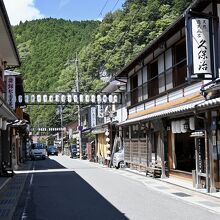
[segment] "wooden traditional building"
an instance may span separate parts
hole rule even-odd
[[[20,61],[17,50],[12,33],[10,24],[4,4],[2,0],[0,0],[0,30],[1,34],[0,49],[0,165],[3,161],[7,163],[7,166],[11,166],[11,157],[12,157],[10,149],[11,143],[9,124],[14,121],[18,119],[16,115],[14,110],[10,104],[8,104],[5,96],[6,88],[6,80],[4,74],[4,70],[8,68],[14,67],[18,67],[20,65]],[[10,84],[14,87],[10,89],[14,96],[15,95],[15,81]],[[0,171],[2,174],[2,166],[0,166]]]
[[[121,70],[117,73],[114,79],[119,80],[127,80],[126,100],[128,119],[118,124],[123,130],[123,140],[125,148],[125,162],[130,167],[146,171],[153,171],[156,165],[160,164],[162,173],[162,177],[173,175],[187,178],[195,183],[195,187],[199,188],[203,187],[210,191],[214,191],[220,188],[219,182],[220,176],[219,129],[218,131],[219,119],[219,103],[218,99],[206,101],[200,90],[209,82],[214,80],[218,77],[220,61],[219,60],[219,31],[220,1],[216,0],[195,0],[185,12],[169,27],[156,39],[128,64]]]

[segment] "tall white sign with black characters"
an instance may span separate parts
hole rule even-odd
[[[15,79],[16,81],[15,76],[7,76],[6,86],[6,90],[7,102],[9,106],[13,109],[15,109],[16,96],[15,91],[16,93],[15,86],[16,86],[15,81]]]
[[[198,75],[203,74],[212,74],[211,54],[210,35],[209,30],[210,32],[209,23],[209,19],[205,18],[193,18],[192,21],[192,38],[193,66],[193,73]]]

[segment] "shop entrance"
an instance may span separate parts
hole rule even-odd
[[[194,138],[191,138],[189,133],[179,133],[181,134],[176,133],[175,136],[175,146],[176,164],[176,169],[181,171],[192,172],[195,168],[195,147]]]

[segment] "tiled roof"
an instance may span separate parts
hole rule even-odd
[[[205,102],[202,100],[194,102],[186,104],[179,106],[164,110],[148,114],[138,117],[130,119],[127,120],[123,122],[118,124],[118,125],[122,125],[134,123],[140,121],[142,121],[157,118],[162,117],[169,116],[176,113],[181,113],[192,110],[194,109],[197,104],[198,107],[200,103],[201,104]],[[220,98],[218,98],[219,100],[219,105],[220,103]]]

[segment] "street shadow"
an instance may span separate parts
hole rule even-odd
[[[49,156],[48,158],[44,159],[46,160],[42,160],[38,159],[33,161],[34,162],[33,165],[35,170],[41,170],[56,169],[67,169],[67,168],[63,166],[59,163],[52,159],[51,160]]]
[[[78,174],[74,172],[67,172],[59,172],[37,173],[34,174],[32,186],[29,185],[24,191],[30,197],[27,205],[26,212],[26,219],[40,219],[51,220],[49,219],[58,220],[62,219],[69,220],[75,219],[86,220],[124,220],[128,218],[115,207],[106,199],[82,178]],[[21,203],[20,206],[24,206]],[[29,191],[27,188],[29,187]]]

